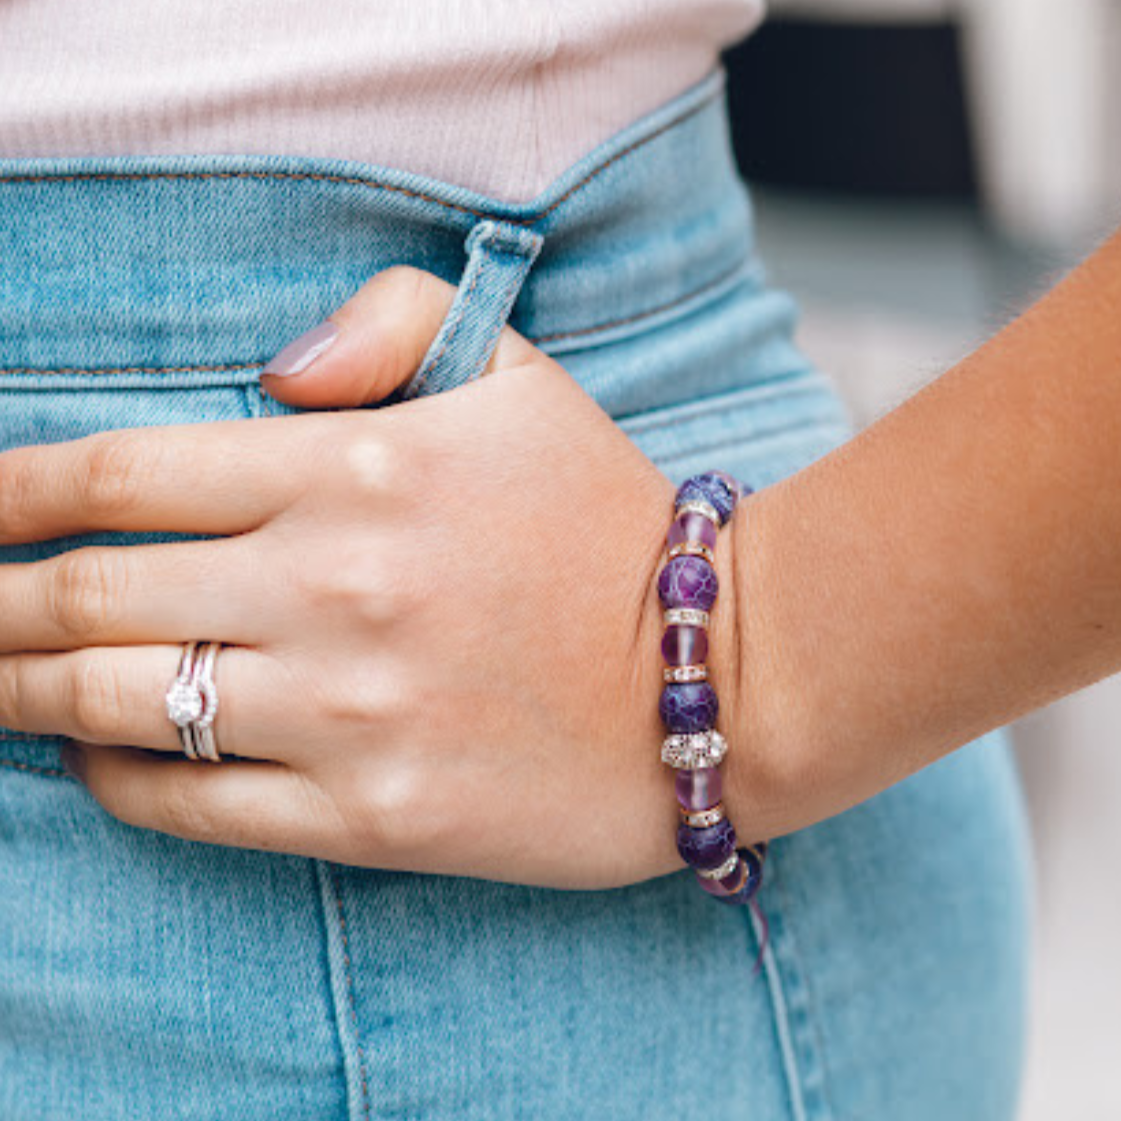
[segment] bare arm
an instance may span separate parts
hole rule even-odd
[[[749,500],[735,529],[740,678],[733,727],[742,734],[727,763],[734,801],[759,836],[777,835],[839,811],[894,783],[987,731],[1121,669],[1121,233],[989,343],[836,451]]]

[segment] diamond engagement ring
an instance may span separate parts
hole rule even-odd
[[[213,642],[204,644],[197,641],[191,641],[184,644],[177,675],[166,693],[165,700],[168,716],[178,731],[182,748],[188,759],[216,762],[221,761],[212,727],[218,709],[218,695],[213,675],[216,659],[222,644]]]

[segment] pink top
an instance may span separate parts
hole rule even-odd
[[[218,153],[261,153],[337,157],[402,168],[448,180],[512,202],[528,200],[597,143],[699,80],[716,64],[721,49],[745,36],[761,17],[761,0],[199,0],[3,0],[0,11],[0,157]]]

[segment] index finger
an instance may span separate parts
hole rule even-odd
[[[0,452],[0,545],[24,543],[97,530],[235,534],[257,528],[291,504],[306,482],[300,459],[311,458],[316,439],[309,439],[309,427],[326,418],[302,415],[113,430],[59,443],[19,447]]]

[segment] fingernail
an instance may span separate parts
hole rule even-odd
[[[86,767],[86,755],[82,749],[73,744],[67,743],[62,747],[61,757],[64,768],[71,776],[84,783]]]
[[[283,377],[288,377],[302,373],[331,346],[338,336],[339,330],[335,324],[328,320],[311,329],[283,348],[263,369],[262,374]]]

